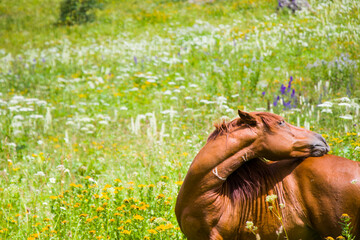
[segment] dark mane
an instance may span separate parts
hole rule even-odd
[[[228,177],[222,187],[222,194],[229,196],[233,202],[242,202],[248,199],[253,199],[260,194],[266,193],[269,189],[273,188],[277,181],[276,176],[272,170],[267,163],[257,158],[245,163]]]
[[[236,127],[241,125],[241,121],[240,118],[237,118],[233,120],[228,122],[227,123],[224,119],[222,122],[214,124],[215,129],[209,136],[207,140],[207,141],[214,140],[217,136],[225,134],[230,132]]]
[[[230,132],[235,128],[244,125],[244,123],[241,118],[237,118],[228,122],[224,120],[222,122],[214,124],[215,129],[209,136],[207,140],[208,142],[215,139],[219,136]],[[272,131],[271,130],[271,124],[280,120],[282,118],[280,118],[276,115],[266,112],[254,112],[252,113],[259,117],[264,125],[265,129]]]

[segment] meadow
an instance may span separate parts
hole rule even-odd
[[[205,4],[192,4],[187,1],[165,0],[103,0],[104,8],[96,10],[96,21],[86,24],[70,26],[56,26],[60,0],[0,0],[0,239],[185,239],[177,225],[174,209],[177,194],[190,163],[214,128],[213,122],[236,117],[237,109],[248,111],[270,111],[283,116],[290,123],[321,133],[329,143],[333,154],[360,161],[359,97],[360,91],[360,0],[310,1],[313,11],[299,11],[295,15],[285,9],[276,13],[276,0],[220,0]]]

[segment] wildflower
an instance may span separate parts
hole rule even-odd
[[[350,219],[350,216],[348,214],[344,213],[345,214],[342,214],[341,218],[342,220],[346,220]]]
[[[87,214],[83,213],[78,216],[80,217],[87,217],[89,215]]]
[[[120,179],[116,179],[113,181],[121,183],[122,181]]]
[[[121,233],[126,235],[130,235],[131,233],[131,231],[125,230],[124,229]]]
[[[157,234],[157,231],[153,229],[148,229],[147,231],[151,234]]]
[[[105,209],[103,207],[99,207],[95,210],[98,212],[103,211]]]
[[[345,237],[341,236],[339,236],[335,239],[338,240],[345,240]]]
[[[89,231],[90,234],[95,234],[97,232],[94,230]]]
[[[144,219],[145,218],[139,215],[135,215],[133,218],[136,220],[140,220],[140,221]]]
[[[161,176],[161,179],[168,180],[170,178],[167,176]]]
[[[183,181],[176,181],[175,184],[181,186],[183,183]]]
[[[271,195],[266,196],[266,202],[271,202],[272,203],[277,199],[277,195],[273,194]]]
[[[165,195],[164,194],[160,194],[155,198],[157,199],[161,199],[165,197]]]
[[[117,220],[113,219],[108,220],[111,222],[115,222]]]

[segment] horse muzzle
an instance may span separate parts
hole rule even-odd
[[[314,157],[318,157],[322,156],[326,154],[330,151],[330,148],[326,141],[320,134],[316,134],[315,136],[315,140],[313,144],[311,145],[310,150],[310,155]]]

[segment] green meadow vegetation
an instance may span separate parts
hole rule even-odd
[[[283,116],[290,123],[321,133],[331,146],[333,154],[360,161],[359,97],[360,91],[360,1],[346,0],[326,0],[310,1],[312,11],[305,10],[292,14],[286,9],[276,12],[277,1],[273,0],[217,0],[211,3],[195,4],[182,0],[101,0],[102,7],[94,9],[95,19],[85,24],[58,25],[61,0],[1,0],[0,5],[0,239],[185,239],[177,225],[174,209],[177,194],[191,161],[203,145],[213,129],[213,122],[236,117],[237,109],[248,111],[270,111]],[[351,239],[349,220],[344,223],[344,237]],[[351,184],[360,184],[360,180],[354,179]]]

